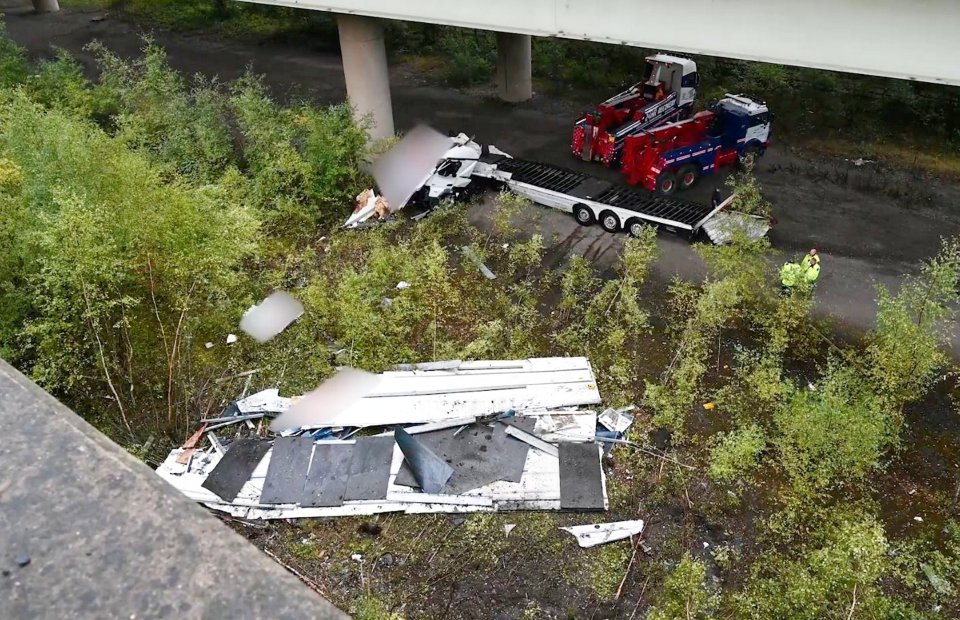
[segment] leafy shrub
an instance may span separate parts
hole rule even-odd
[[[715,439],[716,443],[711,451],[709,470],[709,474],[714,480],[727,483],[743,479],[754,472],[758,465],[758,457],[765,447],[766,441],[762,429],[756,425],[751,425],[725,434],[721,432]]]
[[[147,38],[142,57],[127,62],[96,43],[89,48],[96,53],[101,71],[100,84],[97,92],[105,108],[116,108],[115,122],[118,137],[130,147],[145,152],[167,174],[186,178],[200,185],[218,179],[233,160],[233,146],[227,119],[227,98],[217,83],[197,77],[191,90],[182,77],[168,65],[165,51]]]
[[[705,582],[706,568],[703,563],[695,559],[689,554],[685,554],[678,566],[666,580],[654,606],[647,616],[647,620],[672,620],[683,619],[694,620],[711,618],[717,602],[715,597],[707,590]]]
[[[817,531],[796,557],[785,557],[775,552],[769,552],[756,562],[744,593],[736,598],[736,617],[757,619],[782,618],[818,620],[826,618],[850,618],[855,610],[858,617],[875,619],[915,617],[907,607],[885,597],[878,582],[888,569],[887,544],[882,525],[870,516],[841,514]]]
[[[285,230],[289,234],[311,234],[317,225],[338,221],[352,210],[355,197],[362,185],[363,177],[359,170],[366,154],[366,132],[354,122],[351,109],[345,104],[322,109],[304,103],[290,108],[281,107],[269,97],[261,80],[249,74],[233,85],[230,105],[236,118],[242,138],[242,156],[250,178],[249,199],[260,209],[273,231]]]
[[[238,312],[227,302],[228,293],[242,283],[238,262],[251,251],[258,224],[248,211],[227,201],[219,188],[188,189],[166,184],[147,160],[90,124],[59,111],[44,111],[20,96],[0,110],[0,151],[22,169],[23,188],[18,197],[22,230],[6,251],[29,268],[18,276],[29,302],[29,312],[22,317],[24,346],[17,358],[42,385],[100,413],[100,423],[130,430],[135,426],[168,429],[185,421],[191,373],[182,364],[192,345],[206,330],[222,333],[224,322]],[[110,394],[106,405],[99,395]]]
[[[957,288],[960,281],[960,241],[944,241],[939,255],[924,264],[920,274],[906,279],[898,295],[892,296],[883,286],[878,289],[878,309],[876,325],[870,336],[867,351],[868,375],[877,392],[887,406],[898,412],[904,404],[917,399],[928,390],[937,377],[938,370],[947,363],[948,357],[943,348],[946,337],[944,321],[956,314],[951,304],[957,297]]]
[[[12,40],[7,33],[6,23],[0,18],[0,88],[10,88],[24,82],[29,74],[24,49]]]
[[[775,416],[777,435],[774,442],[780,453],[781,461],[797,489],[803,491],[818,491],[836,487],[850,481],[859,480],[878,465],[883,450],[896,439],[890,411],[884,409],[865,381],[850,367],[832,366],[821,379],[815,389],[793,388],[780,411]]]
[[[36,73],[27,80],[26,91],[31,99],[49,107],[63,109],[82,117],[92,117],[98,112],[96,99],[88,81],[83,74],[83,67],[63,49],[57,49],[55,59],[41,62]]]

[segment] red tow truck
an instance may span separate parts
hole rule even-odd
[[[685,119],[691,115],[699,79],[695,62],[689,59],[662,54],[646,57],[645,75],[642,81],[605,101],[579,119],[574,127],[571,145],[572,154],[586,161],[600,161],[608,166],[618,166],[625,138],[666,123]]]
[[[727,95],[707,111],[699,112],[690,119],[665,125],[624,138],[622,169],[628,183],[644,187],[661,195],[670,195],[677,190],[690,188],[699,177],[715,173],[720,167],[744,160],[748,156],[761,156],[769,143],[772,117],[765,103],[742,95]]]

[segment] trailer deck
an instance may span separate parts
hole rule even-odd
[[[616,184],[588,175],[545,163],[504,157],[497,161],[487,162],[497,166],[493,176],[510,186],[521,184],[563,195],[569,198],[571,210],[575,204],[582,204],[601,211],[610,208],[627,213],[618,213],[621,217],[620,227],[625,227],[630,217],[634,216],[649,222],[695,233],[696,226],[711,213],[710,207],[674,198],[657,197],[643,190]]]

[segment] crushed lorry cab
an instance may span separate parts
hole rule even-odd
[[[666,123],[688,118],[691,114],[699,79],[695,62],[689,59],[662,54],[646,57],[645,75],[642,81],[598,105],[594,110],[581,117],[574,126],[571,147],[571,153],[585,161],[600,161],[609,167],[619,165],[624,141],[627,137]]]

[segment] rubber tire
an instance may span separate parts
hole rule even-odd
[[[658,176],[656,183],[656,194],[663,196],[669,196],[676,192],[677,184],[675,175],[671,172],[665,171]]]
[[[600,214],[600,226],[606,231],[612,233],[618,233],[621,229],[619,218],[612,211],[605,211]]]
[[[640,237],[647,226],[640,218],[633,218],[627,221],[625,228],[629,235],[635,238]]]
[[[760,156],[762,155],[762,149],[758,146],[754,145],[746,148],[742,156],[738,154],[736,161],[736,168],[741,171],[746,171],[746,161],[748,157],[752,155],[754,168],[755,168]]]
[[[677,173],[678,190],[686,190],[692,187],[696,182],[699,176],[699,168],[695,165],[688,165],[681,168]],[[685,182],[688,176],[690,177],[690,182]]]
[[[595,220],[593,213],[589,208],[583,205],[575,205],[573,209],[573,214],[578,224],[585,226],[589,226],[593,224]]]

